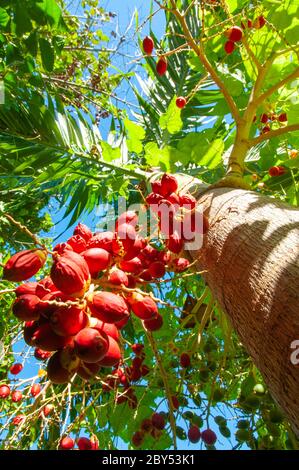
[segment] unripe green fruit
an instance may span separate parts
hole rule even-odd
[[[182,415],[183,418],[188,420],[192,420],[194,416],[194,413],[190,411],[185,411]]]
[[[238,429],[235,434],[236,439],[241,442],[247,441],[250,437],[250,432],[246,429]]]
[[[281,433],[280,427],[276,424],[269,422],[267,425],[268,430],[271,435],[271,436],[276,437],[280,437]]]
[[[220,426],[219,429],[220,432],[224,437],[229,438],[231,437],[231,432],[229,428],[225,426]]]
[[[192,419],[192,424],[197,425],[200,429],[203,425],[203,419],[199,416],[194,414],[194,415]]]
[[[272,409],[269,414],[269,418],[272,423],[276,423],[277,424],[282,423],[282,422],[284,418],[281,412],[277,409]]]
[[[265,389],[263,385],[261,384],[256,384],[253,389],[254,392],[258,395],[263,395],[265,393]]]
[[[237,428],[240,429],[245,429],[249,428],[250,424],[248,420],[239,420],[237,424]]]
[[[215,423],[220,426],[226,426],[227,422],[227,421],[224,417],[220,416],[216,416],[214,419]]]

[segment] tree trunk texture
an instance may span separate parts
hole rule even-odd
[[[198,199],[209,219],[210,229],[204,239],[203,247],[198,251],[189,251],[190,256],[194,259],[198,259],[199,270],[207,270],[205,278],[209,287],[223,309],[229,317],[243,344],[262,374],[271,394],[292,424],[294,431],[299,435],[299,367],[292,364],[290,356],[292,352],[291,343],[295,340],[299,340],[299,210],[285,205],[276,200],[249,191],[221,188],[209,191]]]

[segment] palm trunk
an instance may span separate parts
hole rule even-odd
[[[198,252],[190,252],[191,257],[198,260],[199,270],[207,270],[205,278],[214,295],[223,309],[229,317],[243,344],[261,372],[273,397],[280,406],[291,423],[296,433],[299,433],[299,369],[291,361],[291,343],[299,338],[299,211],[270,198],[248,191],[223,188],[211,190],[199,198],[199,202],[203,205],[210,222],[210,229],[204,240],[203,248]]]

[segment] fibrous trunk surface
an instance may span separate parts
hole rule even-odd
[[[296,433],[299,434],[299,365],[294,365],[291,360],[291,343],[299,338],[299,210],[284,205],[277,200],[248,191],[222,188],[212,190],[201,197],[199,201],[203,206],[211,225],[208,233],[205,237],[203,247],[198,251],[190,251],[191,258],[198,259],[199,270],[207,270],[205,278],[214,295],[230,319],[244,346],[262,373],[272,395],[291,422]]]

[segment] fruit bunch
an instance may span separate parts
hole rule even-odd
[[[147,283],[156,282],[164,276],[166,272],[182,272],[188,268],[190,262],[181,256],[185,240],[178,230],[184,225],[187,216],[192,220],[196,205],[196,200],[191,194],[178,192],[178,184],[175,177],[164,174],[161,180],[152,184],[153,192],[145,199],[152,209],[153,201],[158,201],[159,229],[165,234],[166,221],[161,211],[164,202],[171,207],[170,221],[173,227],[164,245],[158,249],[150,244],[149,240],[140,236],[137,213],[129,210],[118,217],[114,231],[94,233],[84,224],[79,223],[68,240],[55,246],[51,252],[53,260],[49,275],[38,281],[22,283],[15,289],[16,297],[12,309],[13,313],[24,325],[23,333],[25,342],[35,348],[34,356],[40,360],[48,360],[47,369],[48,378],[55,384],[68,383],[76,374],[84,380],[88,380],[96,376],[101,368],[116,368],[112,375],[113,382],[121,380],[123,356],[120,338],[120,331],[129,321],[131,313],[141,320],[143,326],[146,331],[155,331],[162,327],[163,319],[158,310],[157,301],[151,294],[140,289]],[[27,280],[34,276],[45,263],[48,253],[46,249],[18,252],[10,258],[4,267],[4,278],[17,282]],[[136,357],[131,367],[126,369],[124,374],[131,381],[137,380],[148,372],[140,357]],[[208,224],[205,218],[202,233],[207,230]]]
[[[225,42],[224,47],[226,53],[231,54],[235,49],[235,43],[242,41],[243,35],[243,30],[252,29],[252,28],[256,29],[260,29],[264,26],[266,22],[265,18],[261,15],[254,20],[249,19],[245,22],[241,22],[241,28],[235,25],[231,27],[224,33],[228,40]]]
[[[185,243],[192,241],[199,235],[204,235],[207,231],[209,227],[208,219],[201,211],[197,204],[196,198],[188,192],[180,192],[178,189],[178,183],[175,177],[171,175],[164,174],[160,180],[152,183],[152,192],[145,198],[152,212],[156,213],[158,220],[158,230],[166,237],[165,242],[166,246],[171,253],[178,254],[183,250]],[[180,272],[187,268],[184,259],[177,258],[170,260],[170,264],[175,272]]]

